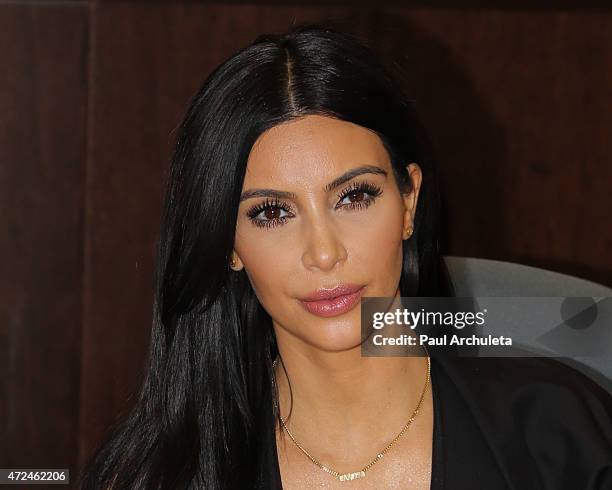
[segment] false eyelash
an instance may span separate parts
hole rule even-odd
[[[365,207],[369,206],[373,202],[375,198],[379,197],[382,193],[382,189],[378,186],[374,184],[367,182],[358,182],[351,185],[351,186],[343,190],[338,196],[340,201],[349,195],[354,192],[365,192],[371,196],[370,198],[361,202],[353,203],[346,205],[352,208],[365,206]]]
[[[276,226],[283,223],[287,220],[287,216],[271,220],[264,220],[258,219],[255,217],[268,208],[272,207],[276,207],[281,209],[288,213],[291,213],[291,208],[285,203],[275,198],[272,202],[266,198],[265,202],[253,206],[246,214],[256,226],[264,227],[268,228]]]
[[[250,219],[254,225],[264,228],[272,228],[283,224],[291,217],[287,216],[270,220],[257,219],[256,216],[268,208],[272,207],[276,207],[288,213],[292,213],[292,208],[285,203],[275,198],[272,202],[266,198],[264,202],[253,206],[246,214]],[[382,194],[382,189],[377,185],[367,182],[357,182],[344,189],[338,196],[340,201],[353,192],[364,192],[370,195],[370,197],[361,201],[339,206],[337,208],[342,208],[357,209],[366,208],[373,204],[376,198]]]

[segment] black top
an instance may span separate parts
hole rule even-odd
[[[579,371],[555,359],[540,357],[513,357],[497,358],[453,357],[431,351],[431,383],[434,408],[434,423],[431,490],[496,489],[531,490],[612,490],[612,395]],[[264,467],[259,485],[261,489],[282,489],[275,437],[264,454]]]

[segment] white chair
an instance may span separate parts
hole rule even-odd
[[[444,259],[457,296],[472,297],[535,297],[539,296],[560,297],[606,298],[606,308],[612,301],[612,289],[600,284],[575,277],[539,268],[514,263],[478,258],[450,256],[445,256]],[[610,352],[610,356],[563,356],[561,360],[584,373],[612,393],[612,345],[605,345],[606,352]]]

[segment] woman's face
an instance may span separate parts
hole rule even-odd
[[[310,115],[272,128],[258,138],[249,156],[238,216],[234,249],[235,271],[244,268],[257,297],[272,319],[277,338],[284,337],[327,351],[346,350],[360,345],[360,296],[398,297],[402,260],[402,244],[411,231],[422,175],[417,164],[406,162],[406,170],[413,181],[413,192],[402,195],[394,178],[389,156],[378,136],[366,128],[329,117]],[[343,284],[356,293],[325,301],[304,302],[314,291],[333,296],[329,290]],[[361,169],[352,176],[346,174]]]

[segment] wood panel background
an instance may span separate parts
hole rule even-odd
[[[4,258],[0,283],[0,467],[70,467],[74,478],[121,409],[128,407],[142,377],[150,328],[154,251],[168,162],[176,128],[191,96],[214,67],[261,32],[279,32],[302,20],[344,19],[344,24],[369,36],[388,60],[399,60],[407,76],[409,91],[433,138],[442,178],[448,222],[447,253],[515,261],[556,270],[612,285],[612,162],[608,142],[612,133],[612,59],[612,11],[565,2],[565,7],[531,9],[524,3],[497,2],[498,8],[484,8],[475,3],[462,9],[397,2],[339,2],[309,6],[298,2],[261,5],[247,3],[39,2],[0,3],[0,225],[0,253]]]
[[[79,447],[79,387],[81,371],[83,248],[83,210],[86,145],[87,84],[89,16],[86,6],[55,6],[3,4],[0,8],[0,222],[0,253],[2,257],[0,290],[0,468],[76,467]]]

